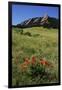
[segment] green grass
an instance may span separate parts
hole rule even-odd
[[[12,85],[14,86],[21,85],[19,86],[24,85],[28,85],[37,84],[52,83],[57,83],[58,81],[58,30],[56,29],[49,29],[41,27],[33,27],[31,28],[27,28],[23,29],[23,33],[21,33],[20,28],[12,28]],[[29,56],[30,60],[33,55],[36,56],[37,60],[40,60],[40,58],[45,58],[46,60],[51,62],[52,64],[53,62],[54,67],[52,68],[48,68],[46,69],[47,71],[46,75],[42,76],[42,78],[39,76],[38,76],[34,78],[33,77],[28,75],[25,71],[23,74],[18,65],[23,63],[24,62],[24,58]],[[26,34],[28,31],[30,34],[31,35]],[[30,72],[29,69],[28,67],[28,71]]]

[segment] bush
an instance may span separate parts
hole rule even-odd
[[[30,32],[26,32],[24,35],[32,36]]]
[[[32,35],[35,37],[39,36],[41,34],[34,34],[36,35]]]
[[[24,70],[24,72],[26,72],[26,73],[29,77],[35,78],[35,77],[38,77],[38,76],[43,77],[43,75],[46,75],[46,66],[47,66],[47,63],[46,63],[47,61],[44,60],[37,61],[35,56],[32,57],[32,60],[29,59],[28,57],[27,60],[25,59],[24,63],[21,64],[21,68],[23,69],[21,71],[23,71]],[[26,67],[25,67],[26,66]],[[25,69],[24,69],[25,68]]]

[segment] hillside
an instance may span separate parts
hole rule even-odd
[[[57,83],[58,81],[58,72],[59,74],[58,69],[58,29],[50,29],[42,27],[33,27],[29,28],[23,28],[25,29],[19,28],[12,28],[12,84],[13,86],[26,85],[44,84],[47,83],[45,84],[52,83]],[[36,64],[36,67],[31,66],[31,64],[29,64],[29,65],[25,67],[25,64],[23,68],[22,64],[23,65],[26,58],[30,58],[28,59],[28,63],[32,61],[30,60],[33,60],[33,55],[36,59],[36,63],[39,63],[40,61],[40,59],[45,59],[46,61],[51,63],[53,65],[51,66],[47,66],[43,65],[45,66],[41,65],[39,67],[39,64]]]

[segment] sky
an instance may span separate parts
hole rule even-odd
[[[16,25],[24,21],[25,20],[29,19],[30,18],[37,17],[41,17],[45,15],[46,14],[51,17],[53,17],[58,18],[58,14],[59,12],[58,7],[44,6],[38,6],[24,5],[20,5],[14,4],[16,5],[12,5],[12,25]]]

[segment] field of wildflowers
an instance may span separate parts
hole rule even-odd
[[[34,27],[30,28],[26,28],[24,29],[16,28],[12,28],[12,85],[15,86],[33,85],[38,84],[36,85],[40,84],[44,84],[47,83],[45,84],[52,83],[58,83],[58,30],[56,29],[49,29],[41,27]],[[23,33],[20,32],[22,31]]]

